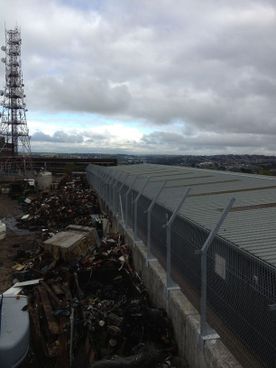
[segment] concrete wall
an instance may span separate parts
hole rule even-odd
[[[125,230],[120,223],[113,219],[113,224],[117,230],[125,235],[126,242],[132,247],[134,263],[137,272],[141,274],[152,301],[154,304],[167,310],[169,316],[172,322],[179,351],[179,355],[182,360],[184,368],[186,359],[190,368],[241,368],[241,366],[219,338],[218,339],[202,340],[200,336],[199,328],[200,317],[197,311],[185,296],[182,291],[178,290],[170,291],[167,302],[165,293],[166,277],[166,273],[158,261],[151,261],[147,266],[146,261],[146,246],[141,242],[135,242],[132,230]]]

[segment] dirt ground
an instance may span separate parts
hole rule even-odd
[[[8,289],[12,285],[14,269],[12,267],[15,263],[16,254],[18,250],[23,249],[27,249],[31,247],[34,241],[37,237],[37,233],[31,233],[27,231],[18,229],[16,227],[16,217],[22,215],[22,210],[16,201],[11,199],[6,195],[0,194],[0,220],[6,223],[7,227],[7,233],[6,238],[0,241],[0,293],[1,293]]]
[[[8,195],[0,194],[0,219],[4,218],[5,217],[11,217],[20,215],[22,212],[22,211],[16,200],[14,200],[10,199]]]

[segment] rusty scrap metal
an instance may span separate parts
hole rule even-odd
[[[93,246],[81,259],[68,263],[61,261],[44,274],[44,280],[38,285],[31,285],[23,289],[30,297],[29,309],[33,327],[32,332],[35,340],[41,339],[41,348],[46,359],[50,362],[54,359],[63,368],[76,367],[81,358],[79,354],[85,354],[85,362],[84,367],[103,366],[101,361],[112,367],[120,366],[133,367],[135,356],[145,366],[158,366],[158,361],[153,356],[149,357],[147,348],[149,344],[162,355],[162,360],[169,358],[175,351],[175,344],[171,328],[165,311],[152,306],[147,293],[141,279],[133,268],[130,249],[118,234],[112,234],[102,240],[100,248]],[[44,252],[40,257],[40,262],[35,263],[33,267],[39,270],[41,266],[45,267],[45,260],[50,264],[53,260]],[[142,350],[138,353],[133,350],[140,346]],[[109,361],[115,355],[119,357],[115,360]],[[74,309],[74,318],[71,317]]]
[[[24,205],[25,215],[20,218],[18,225],[21,228],[26,228],[31,230],[44,229],[44,232],[60,230],[71,224],[86,226],[91,226],[96,222],[92,215],[100,213],[98,201],[95,193],[90,189],[76,186],[71,184],[72,185],[65,185],[53,192],[42,192],[33,198],[30,203]],[[99,227],[102,225],[98,223],[97,226]]]

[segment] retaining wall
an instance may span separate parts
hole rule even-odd
[[[193,306],[185,296],[181,290],[171,290],[167,300],[165,295],[166,275],[164,269],[157,260],[151,261],[146,265],[146,248],[142,241],[135,241],[133,231],[125,229],[117,219],[113,218],[113,225],[120,233],[124,234],[127,243],[132,247],[134,264],[137,271],[142,277],[151,299],[154,304],[167,310],[169,316],[172,322],[179,351],[179,355],[183,362],[187,360],[190,368],[242,368],[235,358],[222,342],[219,338],[217,339],[201,340],[199,326],[200,318],[198,311]]]

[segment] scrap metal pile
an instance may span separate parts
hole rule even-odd
[[[28,296],[28,307],[31,323],[31,350],[22,368],[67,368],[72,367],[81,368],[154,367],[163,368],[176,366],[176,347],[171,326],[165,311],[152,306],[141,279],[132,266],[130,249],[120,234],[104,232],[101,221],[95,221],[94,213],[98,213],[98,219],[103,221],[96,196],[90,189],[73,184],[63,183],[57,192],[43,193],[26,205],[27,216],[20,223],[22,227],[40,229],[43,236],[39,237],[33,248],[26,251],[18,250],[14,276],[17,281],[23,282],[23,293]],[[85,225],[88,232],[86,239],[94,232],[86,226],[93,225],[97,228],[97,236],[84,248],[79,246],[75,249],[86,249],[75,256],[67,258],[51,250],[58,245],[54,242],[47,246],[47,242],[55,237],[60,241],[65,241],[67,246],[70,239],[61,238],[61,232],[55,233],[61,229],[66,236],[66,231],[78,231],[80,226],[65,227],[70,224]],[[60,255],[57,259],[56,254]]]
[[[23,290],[29,297],[29,310],[32,328],[32,339],[34,346],[35,357],[39,357],[40,366],[49,367],[172,367],[171,359],[176,351],[170,324],[165,312],[161,309],[154,308],[150,303],[147,293],[140,278],[134,270],[131,264],[130,250],[120,235],[114,234],[101,239],[101,246],[92,246],[86,254],[73,262],[67,263],[61,260],[56,261],[42,249],[33,256],[31,269],[33,274],[42,278],[39,284],[27,286]]]
[[[18,227],[23,228],[27,228],[33,230],[44,228],[48,228],[50,230],[58,230],[63,228],[70,224],[88,226],[92,225],[93,221],[90,214],[99,213],[99,207],[97,198],[94,192],[84,186],[80,185],[77,186],[75,181],[64,183],[67,185],[61,185],[59,189],[53,192],[42,192],[33,199],[27,199],[25,205],[25,215],[20,219]]]

